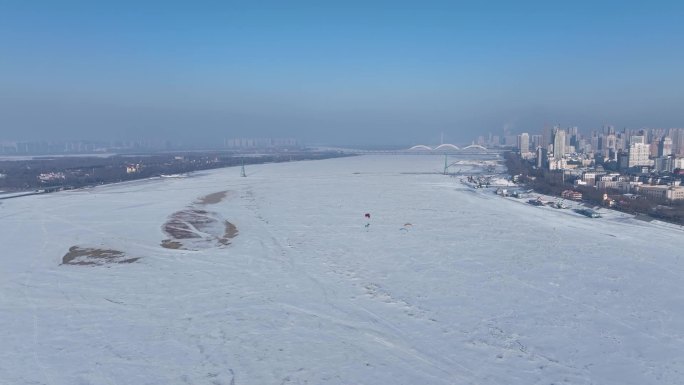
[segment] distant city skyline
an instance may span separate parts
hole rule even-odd
[[[545,124],[597,129],[606,124],[633,129],[645,127],[671,128],[684,126],[684,76],[680,70],[684,57],[684,4],[666,1],[646,2],[488,2],[484,4],[448,2],[341,3],[336,5],[300,2],[244,3],[222,2],[203,4],[116,2],[39,2],[5,1],[0,4],[0,140],[171,140],[195,145],[237,137],[292,137],[305,143],[391,145],[439,142],[442,132],[447,142],[468,143],[475,137],[506,128],[515,133],[539,131]]]

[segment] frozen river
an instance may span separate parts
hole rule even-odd
[[[592,220],[570,211],[535,207],[468,187],[437,172],[444,166],[439,156],[366,156],[326,160],[249,166],[247,178],[240,178],[238,167],[199,173],[187,178],[164,178],[7,200],[0,204],[0,384],[210,384],[214,385],[323,384],[683,384],[684,371],[684,232],[679,228],[638,221],[619,213]],[[458,168],[465,172],[482,168],[464,161]]]

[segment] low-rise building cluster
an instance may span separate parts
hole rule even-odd
[[[67,177],[66,176],[63,172],[49,172],[45,173],[42,173],[37,176],[38,180],[43,183],[53,182],[56,181],[63,180]]]

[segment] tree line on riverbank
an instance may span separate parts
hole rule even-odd
[[[182,174],[195,171],[252,164],[322,159],[347,156],[337,152],[298,151],[255,155],[214,152],[143,155],[115,155],[107,157],[40,157],[24,160],[8,160],[0,161],[0,190],[7,192],[33,190],[48,190],[68,189],[147,178],[169,174]]]

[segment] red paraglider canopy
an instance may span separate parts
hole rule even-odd
[[[371,219],[369,218],[371,217],[369,213],[365,213],[365,218]]]

